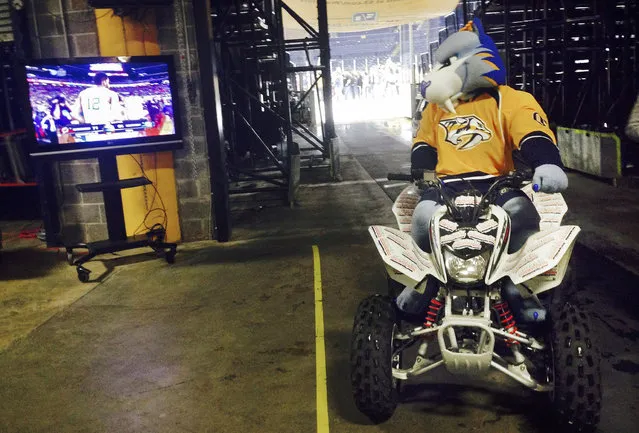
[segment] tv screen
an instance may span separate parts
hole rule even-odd
[[[128,153],[163,150],[181,147],[180,123],[173,58],[169,56],[55,59],[42,59],[29,61],[25,66],[25,72],[32,127],[36,145],[30,155],[39,156],[78,158],[95,156],[101,152]]]

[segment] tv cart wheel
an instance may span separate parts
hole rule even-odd
[[[85,283],[89,281],[91,271],[87,269],[80,266],[80,267],[77,268],[78,278],[81,282]]]
[[[164,253],[164,249],[162,245],[164,243],[166,234],[164,227],[160,224],[155,224],[146,235],[150,246],[154,251],[157,255],[161,257]]]
[[[165,259],[168,264],[172,264],[176,262],[175,261],[176,250],[172,249],[168,251],[167,251],[165,255]]]

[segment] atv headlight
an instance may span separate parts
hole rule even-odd
[[[484,277],[487,267],[490,252],[488,251],[468,259],[465,259],[458,257],[449,251],[444,251],[444,258],[446,270],[449,276],[454,280],[461,283],[472,283],[480,281]]]

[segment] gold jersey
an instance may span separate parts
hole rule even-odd
[[[419,128],[413,140],[413,151],[424,144],[437,149],[437,161],[436,172],[439,177],[479,172],[491,175],[503,175],[514,169],[512,152],[519,149],[524,142],[530,139],[539,138],[550,140],[556,147],[556,139],[549,126],[546,114],[531,94],[516,90],[508,86],[499,86],[493,90],[482,94],[469,101],[460,103],[456,108],[456,114],[450,113],[433,104],[429,104],[423,113]]]

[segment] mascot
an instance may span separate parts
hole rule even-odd
[[[506,72],[494,42],[485,33],[479,19],[475,18],[459,31],[445,40],[433,56],[436,64],[421,86],[422,94],[428,103],[413,141],[411,156],[411,168],[414,176],[422,177],[424,170],[433,171],[450,193],[458,193],[469,189],[469,185],[484,194],[497,176],[507,174],[514,169],[513,152],[518,150],[527,163],[534,169],[533,189],[548,193],[560,192],[567,188],[568,180],[563,168],[555,137],[549,126],[546,114],[531,94],[513,89],[505,84]],[[531,234],[539,230],[540,218],[533,204],[523,191],[509,189],[502,191],[496,203],[508,213],[511,219],[511,234],[510,253],[519,250]],[[430,252],[429,226],[432,215],[442,204],[435,189],[426,189],[414,211],[412,225],[412,237],[422,250]],[[401,314],[409,320],[414,314],[417,319],[437,290],[437,284],[432,277],[423,295],[410,288],[405,288],[396,301]],[[504,285],[503,294],[521,321],[543,321],[547,312],[531,300],[523,301],[515,285],[510,280]]]

